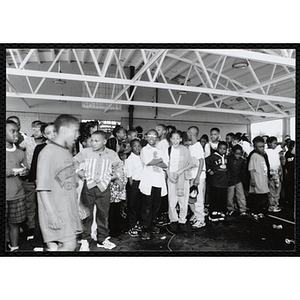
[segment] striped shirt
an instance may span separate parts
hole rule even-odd
[[[110,182],[112,177],[113,171],[120,177],[123,173],[123,165],[122,161],[118,157],[117,153],[110,149],[106,148],[101,152],[99,151],[95,151],[91,148],[85,148],[76,155],[73,159],[79,164],[84,163],[83,170],[85,174],[85,178],[87,183],[87,187],[90,189],[97,186],[102,192],[106,190]]]

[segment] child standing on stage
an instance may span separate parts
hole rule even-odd
[[[218,221],[222,221],[225,219],[225,215],[227,202],[227,189],[228,185],[227,166],[227,160],[226,156],[227,148],[227,143],[221,140],[218,144],[217,151],[206,158],[206,162],[207,172],[209,175],[210,186],[209,205],[209,220],[213,222]]]
[[[139,224],[137,223],[141,221],[141,215],[142,195],[139,189],[139,186],[142,175],[143,169],[143,164],[141,159],[140,154],[142,148],[141,143],[138,139],[135,139],[130,142],[130,146],[132,150],[130,156],[126,159],[125,164],[125,173],[128,179],[127,188],[127,205],[128,211],[127,218],[129,230],[128,229],[128,234],[133,237],[136,237],[141,229]]]
[[[153,234],[159,233],[159,229],[156,225],[157,214],[161,205],[161,197],[167,195],[167,191],[164,168],[165,170],[167,167],[167,159],[164,153],[155,146],[158,138],[158,134],[156,130],[152,129],[147,133],[148,144],[141,150],[141,159],[144,165],[139,188],[143,195],[141,216],[142,234],[142,239],[150,239],[150,229]]]
[[[20,225],[26,221],[27,217],[25,197],[25,193],[22,180],[19,177],[28,173],[28,167],[24,151],[17,149],[15,143],[18,143],[19,134],[17,125],[14,121],[8,120],[6,123],[6,218],[9,228],[9,236],[10,242],[9,247],[10,251],[18,251],[19,247],[19,241]]]
[[[74,161],[79,165],[84,162],[84,169],[77,169],[78,176],[84,180],[84,184],[81,195],[81,203],[89,212],[88,216],[83,221],[83,231],[80,251],[89,251],[89,244],[91,240],[91,227],[93,219],[93,210],[95,203],[97,208],[96,216],[97,230],[97,247],[108,249],[113,249],[116,245],[110,241],[108,223],[110,204],[110,182],[113,181],[120,186],[121,190],[123,186],[118,177],[123,174],[123,164],[116,152],[110,149],[106,148],[106,133],[103,131],[96,131],[92,134],[91,141],[91,148],[85,148],[74,157]]]
[[[76,196],[76,190],[75,171],[72,158],[71,150],[75,141],[78,136],[79,122],[76,118],[70,115],[60,115],[54,122],[57,133],[55,140],[45,146],[39,155],[37,166],[37,184],[39,220],[44,241],[47,245],[49,251],[74,251],[76,247],[76,234],[80,233],[82,229],[78,211],[78,206]]]

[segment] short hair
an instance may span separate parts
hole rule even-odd
[[[198,135],[199,133],[199,128],[196,126],[191,126],[187,129],[189,130],[191,129],[195,129],[197,132]]]
[[[91,134],[83,134],[78,137],[78,141],[81,143],[86,142],[90,137],[91,139]]]
[[[159,126],[163,128],[163,130],[166,130],[167,129],[166,125],[162,124],[159,124],[155,126],[158,127]]]
[[[178,134],[180,137],[181,139],[182,137],[182,132],[179,130],[175,130],[171,132],[170,135],[170,137],[171,139],[174,134]]]
[[[223,145],[227,147],[225,148],[228,148],[228,146],[227,142],[223,141],[220,141],[218,144],[217,148],[218,146],[218,148]]]
[[[92,128],[96,126],[97,126],[97,129],[99,124],[98,121],[94,120],[95,121],[88,121],[85,125],[85,132],[86,130],[89,135],[90,129],[91,128]]]
[[[240,145],[236,144],[238,145],[233,146],[232,149],[233,154],[234,153],[238,150],[240,150],[242,153],[243,149]]]
[[[170,131],[175,131],[176,129],[176,127],[172,125],[167,125],[166,128],[167,131],[172,130]]]
[[[273,142],[273,141],[277,141],[277,138],[274,136],[270,136],[272,137],[268,137],[267,140],[267,144],[269,144]]]
[[[295,141],[294,140],[290,140],[290,141],[287,146],[289,151],[291,151],[295,146]]]
[[[220,133],[220,129],[215,127],[213,128],[211,128],[210,133],[213,131],[218,131],[216,132]]]
[[[115,138],[116,136],[116,134],[120,132],[122,130],[124,130],[126,132],[125,128],[122,128],[124,127],[120,125],[116,125],[112,132],[112,133],[114,136]]]
[[[59,115],[54,122],[54,125],[58,133],[62,126],[67,126],[67,127],[71,125],[72,124],[79,124],[79,120],[75,117],[71,115],[65,114],[61,114],[63,115]]]
[[[54,122],[49,122],[47,123],[43,123],[41,126],[41,133],[43,133],[44,135],[46,127],[53,125],[54,127]]]
[[[130,141],[130,147],[132,148],[134,143],[137,142],[139,142],[141,145],[141,141],[138,139],[134,139]]]
[[[252,141],[253,145],[254,145],[261,142],[262,143],[264,143],[264,141],[263,137],[259,136],[256,136]]]
[[[233,140],[236,140],[241,141],[241,136],[237,135],[234,135],[233,138]]]
[[[232,132],[230,132],[225,135],[228,136],[229,136],[233,138],[234,137],[234,133]]]
[[[203,139],[205,139],[208,143],[209,139],[209,138],[207,134],[203,134],[200,138],[200,140]]]
[[[10,120],[6,120],[6,125],[13,124],[11,125],[16,125],[17,127],[17,125],[14,121]]]
[[[140,134],[143,132],[143,128],[140,126],[138,126],[134,129]]]
[[[42,125],[43,122],[39,120],[36,120],[32,122],[31,125],[32,126],[33,126],[36,125],[34,126]]]
[[[10,116],[5,120],[17,119],[20,123],[20,121],[19,117],[15,116]]]
[[[103,130],[98,130],[94,132],[90,135],[92,136],[93,135],[101,135],[106,141],[107,137],[106,134]]]
[[[137,130],[133,129],[131,129],[127,131],[127,135],[130,135],[132,133],[137,133],[138,134]]]
[[[148,129],[147,136],[150,132],[154,132],[158,137],[158,132],[154,129],[150,129],[149,131]]]

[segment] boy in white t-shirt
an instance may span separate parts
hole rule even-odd
[[[278,154],[282,151],[281,147],[277,147],[277,138],[274,136],[272,136],[267,139],[267,143],[268,147],[265,151],[268,156],[268,158],[270,165],[270,173],[272,177],[272,178],[268,180],[269,191],[268,195],[269,205],[269,209],[267,209],[271,212],[278,212],[282,210],[279,207],[279,201],[281,188],[282,176],[282,170],[280,160],[280,154]]]
[[[195,228],[200,228],[206,226],[205,220],[204,207],[205,185],[206,175],[206,171],[203,148],[197,140],[199,130],[197,126],[192,126],[188,128],[187,134],[191,144],[189,147],[190,155],[195,158],[196,158],[199,164],[197,167],[191,169],[192,177],[190,185],[198,187],[198,192],[197,199],[195,203],[190,203],[189,205],[194,214],[190,219],[193,224],[192,226]]]

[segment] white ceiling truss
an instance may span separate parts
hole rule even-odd
[[[6,49],[7,98],[20,98],[29,106],[30,99],[53,101],[61,100],[66,101],[99,102],[108,104],[105,112],[114,104],[131,105],[166,108],[170,111],[170,116],[176,116],[192,111],[206,111],[220,113],[239,114],[254,122],[258,121],[261,117],[273,119],[290,117],[295,115],[295,49],[137,49],[123,49]],[[83,97],[71,95],[43,94],[39,92],[46,79],[58,79],[69,81],[84,82],[89,97]],[[149,100],[132,98],[140,88],[166,90],[170,96],[155,102]],[[95,98],[100,82],[112,85],[113,92],[111,97],[103,98]],[[59,62],[77,65],[77,71],[71,73],[57,72],[54,66]],[[30,92],[17,90],[10,79],[20,76],[25,78]],[[232,65],[238,58],[247,62],[248,66],[243,69],[234,69]],[[95,76],[87,75],[85,69],[86,64],[92,65],[97,75]],[[135,66],[135,74],[132,78],[128,78],[128,66]],[[123,87],[117,94],[114,93],[116,85]],[[38,84],[32,84],[32,78],[40,78]],[[93,91],[90,86],[91,82],[97,83]],[[109,70],[114,67],[114,78]],[[37,64],[39,68],[32,68],[32,64]],[[127,91],[133,87],[131,94]]]

